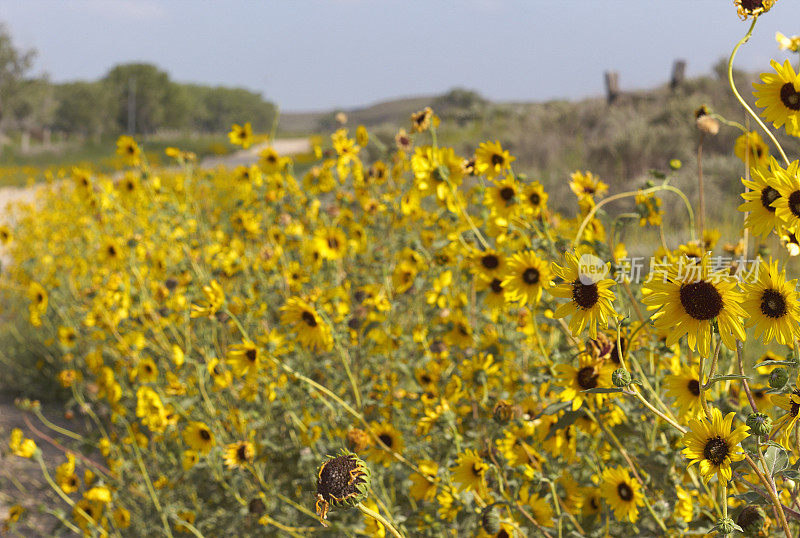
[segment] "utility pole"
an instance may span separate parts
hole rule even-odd
[[[128,100],[127,104],[128,118],[128,132],[132,137],[135,133],[136,125],[135,108],[136,110],[136,100],[135,96],[136,90],[136,81],[134,76],[129,76],[128,93]]]

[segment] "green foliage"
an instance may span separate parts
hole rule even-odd
[[[79,82],[60,84],[54,87],[57,104],[53,126],[56,130],[64,132],[73,132],[86,136],[94,136],[102,133],[109,128],[107,121],[109,102],[109,96],[101,82]]]
[[[116,119],[116,129],[121,132],[134,132],[151,133],[160,128],[169,126],[178,127],[185,121],[187,112],[186,101],[182,97],[180,87],[171,82],[168,74],[151,64],[127,64],[114,67],[103,80],[111,99],[111,116]]]

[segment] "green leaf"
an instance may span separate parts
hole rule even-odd
[[[800,479],[800,471],[793,469],[785,469],[779,473],[782,476],[788,479],[792,480],[796,480]]]
[[[544,440],[546,440],[553,436],[558,430],[563,429],[571,425],[580,417],[585,414],[581,411],[568,411],[559,418],[557,422],[550,426],[548,433]]]
[[[764,454],[764,458],[768,472],[773,476],[787,468],[789,464],[789,458],[788,453],[784,448],[774,444],[770,444]]]
[[[572,406],[572,401],[568,402],[557,402],[549,405],[535,418],[539,418],[544,415],[552,415],[557,413]]]
[[[796,361],[792,360],[768,360],[757,363],[754,367],[754,369],[764,366],[795,366],[797,365]]]
[[[596,388],[593,388],[580,391],[584,393],[597,394],[605,394],[620,393],[624,392],[622,388],[615,388],[617,387],[609,388],[605,388],[600,387]]]
[[[732,496],[741,500],[746,504],[769,504],[770,500],[761,496],[761,495],[755,492],[752,491],[740,494]]]
[[[710,385],[714,383],[719,381],[734,380],[749,379],[748,376],[745,376],[737,374],[731,374],[725,375],[715,376],[709,379],[707,385]]]

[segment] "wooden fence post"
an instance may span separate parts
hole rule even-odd
[[[605,80],[605,84],[607,99],[608,104],[613,104],[619,96],[619,76],[618,72],[614,71],[606,71],[604,75]]]
[[[676,60],[673,65],[670,86],[671,90],[674,91],[683,85],[685,79],[686,65],[686,60]]]

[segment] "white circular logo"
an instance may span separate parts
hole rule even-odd
[[[579,260],[578,266],[579,280],[585,285],[589,285],[594,284],[607,277],[610,268],[598,257],[588,253],[582,255]]]

